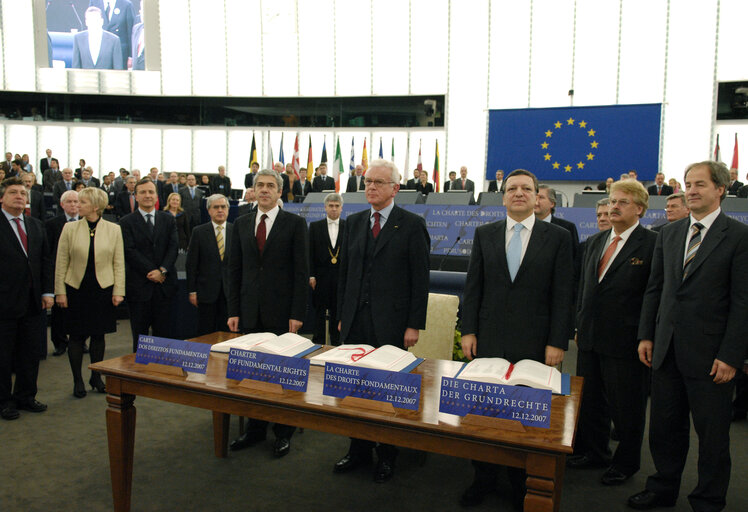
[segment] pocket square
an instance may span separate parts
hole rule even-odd
[[[630,263],[632,265],[644,265],[644,260],[639,258],[633,257],[635,258],[631,258]]]

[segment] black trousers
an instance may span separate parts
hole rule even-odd
[[[198,302],[198,334],[199,336],[219,331],[229,331],[227,324],[227,306],[226,299],[222,291],[217,301],[212,303],[208,303]]]
[[[637,359],[613,357],[591,351],[578,351],[577,374],[585,379],[584,391],[581,406],[579,428],[577,434],[577,452],[598,461],[607,463],[610,459],[609,439],[611,418],[615,427],[620,441],[611,462],[611,466],[627,475],[635,474],[640,468],[641,455],[646,413],[648,368]]]
[[[170,310],[172,298],[165,295],[162,289],[157,287],[154,290],[150,300],[146,301],[132,301],[128,300],[128,304],[133,343],[133,353],[137,350],[138,339],[141,334],[148,335],[151,328],[152,335],[160,337],[170,337]]]
[[[326,312],[329,311],[329,323],[327,331],[329,333],[331,345],[338,346],[340,343],[337,318],[337,307],[334,302],[333,305],[327,306],[320,304],[314,306],[315,312],[315,322],[314,327],[313,342],[324,345],[326,341]]]
[[[51,341],[55,349],[67,346],[68,340],[67,333],[65,333],[64,318],[64,310],[55,304],[51,310],[50,328],[51,334]]]
[[[687,498],[695,512],[723,510],[726,504],[726,495],[730,477],[731,463],[729,448],[729,432],[732,408],[733,381],[723,384],[715,384],[710,376],[695,378],[683,375],[676,363],[671,343],[671,348],[662,365],[652,373],[652,384],[649,441],[654,464],[657,472],[648,478],[646,488],[669,499],[677,497],[689,447],[690,413],[699,441],[698,466],[698,484]]]
[[[25,403],[35,398],[37,391],[37,380],[39,365],[39,352],[38,341],[42,333],[42,328],[44,320],[40,313],[36,312],[16,319],[0,319],[0,406],[10,402]],[[15,371],[15,385],[13,385],[12,375]]]

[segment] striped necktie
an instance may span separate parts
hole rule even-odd
[[[223,226],[219,225],[215,227],[217,228],[216,239],[220,258],[223,262],[225,251],[225,246],[224,239],[222,231],[223,231]]]
[[[705,227],[700,223],[696,223],[691,227],[692,231],[692,234],[688,244],[683,270],[683,280],[687,276],[690,265],[692,262],[701,243],[701,230]]]

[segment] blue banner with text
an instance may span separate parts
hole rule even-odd
[[[493,417],[518,421],[526,426],[545,428],[550,428],[550,418],[552,394],[550,390],[543,390],[520,386],[513,386],[442,377],[441,386],[439,412],[463,416],[470,414]]]
[[[306,392],[308,381],[310,364],[308,359],[297,357],[288,357],[265,353],[231,348],[229,354],[227,367],[226,378],[238,380],[248,379],[280,384],[284,389]]]
[[[154,363],[183,368],[186,371],[205,374],[207,370],[207,366],[211,345],[207,344],[152,336],[140,335],[136,353],[135,362],[142,364]]]
[[[421,387],[421,375],[402,372],[397,372],[337,364],[327,362],[325,367],[323,395],[341,398],[349,396],[390,403],[396,407],[414,410],[419,410]]]

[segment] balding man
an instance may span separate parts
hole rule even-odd
[[[211,190],[212,194],[221,194],[229,198],[231,194],[231,182],[230,178],[226,174],[226,168],[222,165],[218,167],[218,176],[214,177],[211,183]]]
[[[29,213],[31,216],[43,221],[45,216],[43,197],[41,193],[33,189],[35,182],[35,176],[31,173],[21,172],[21,179],[28,192],[28,198],[29,202],[28,205]]]
[[[470,193],[471,201],[471,205],[474,199],[474,195],[475,185],[473,181],[467,178],[468,171],[466,166],[462,166],[460,169],[460,178],[456,179],[452,182],[450,186],[450,190],[464,190]]]
[[[62,194],[66,191],[70,190],[74,190],[74,182],[73,171],[70,167],[65,167],[62,172],[62,179],[56,183],[53,188],[53,199],[55,204],[59,204]],[[58,209],[57,215],[62,215],[62,211]]]
[[[730,179],[730,183],[727,190],[727,194],[732,195],[737,195],[740,188],[743,187],[743,183],[738,180],[738,170],[732,167],[729,171]]]
[[[363,176],[363,167],[360,165],[356,165],[353,176],[350,176],[347,183],[346,192],[352,192],[363,191],[365,188],[365,180]]]

